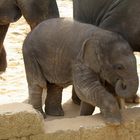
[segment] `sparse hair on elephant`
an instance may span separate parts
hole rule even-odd
[[[29,33],[23,44],[23,54],[26,73],[29,90],[29,100],[30,104],[32,104],[34,108],[38,110],[42,113],[44,117],[48,114],[51,115],[65,115],[61,104],[62,94],[62,90],[69,85],[74,85],[73,94],[75,94],[73,98],[76,104],[79,97],[81,101],[81,115],[90,115],[93,113],[95,106],[99,107],[103,116],[106,120],[107,123],[116,124],[120,124],[121,120],[121,115],[118,103],[114,96],[125,98],[135,95],[138,88],[138,78],[136,66],[136,60],[132,50],[130,46],[121,36],[116,33],[104,30],[89,24],[85,24],[74,21],[70,19],[60,18],[56,18],[45,21],[38,25],[33,31]],[[47,97],[45,101],[45,112],[43,111],[42,106],[42,94],[43,88],[47,88]]]
[[[6,56],[6,52],[3,44],[4,40],[6,34],[10,23],[15,22],[23,15],[29,25],[30,25],[31,29],[32,29],[41,22],[45,20],[50,18],[54,18],[59,17],[59,14],[57,5],[56,0],[0,0],[0,72],[4,72],[6,69],[7,65]]]

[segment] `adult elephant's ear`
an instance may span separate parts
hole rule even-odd
[[[100,48],[99,44],[100,46],[100,42],[97,41],[99,40],[95,40],[92,38],[90,38],[86,40],[83,44],[79,57],[85,65],[86,65],[92,69],[96,72],[99,72],[100,70],[101,63],[100,61],[101,59]]]

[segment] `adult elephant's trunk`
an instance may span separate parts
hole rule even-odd
[[[138,89],[138,78],[134,78],[136,79],[126,81],[118,80],[116,83],[115,89],[116,93],[119,97],[126,98],[127,98],[131,97],[135,95]]]

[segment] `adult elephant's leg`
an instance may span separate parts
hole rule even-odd
[[[93,111],[94,113],[95,108],[96,107],[92,105],[82,101],[81,103],[80,114],[81,115],[92,115]]]
[[[72,99],[75,104],[80,105],[81,101],[77,95],[75,91],[74,86],[72,88]]]
[[[38,85],[33,84],[32,86],[32,84],[27,86],[29,86],[29,103],[37,110],[42,114],[44,118],[46,118],[46,114],[43,112],[42,107],[42,96],[43,88]]]
[[[3,43],[8,29],[9,25],[9,24],[5,25],[0,25],[0,70],[1,72],[5,71],[7,66],[6,53]]]
[[[4,47],[3,46],[0,52],[0,72],[4,72],[6,70],[7,64],[6,56],[6,52]]]
[[[62,97],[62,92],[63,88],[54,84],[52,84],[48,82],[47,85],[47,96],[45,102],[45,110],[46,114],[56,116],[63,116],[64,114],[64,112],[61,105]]]
[[[58,18],[60,16],[59,13],[59,12],[56,0],[50,0],[48,3],[48,15],[47,19],[50,18]]]
[[[56,0],[35,0],[31,1],[27,0],[21,1],[23,0],[17,0],[18,7],[19,7],[24,17],[29,25],[30,25],[31,29],[32,29],[36,26],[41,22],[45,20],[50,18],[54,18],[59,17],[59,14],[57,5]]]

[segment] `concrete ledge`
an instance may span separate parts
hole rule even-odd
[[[45,132],[46,130],[45,139],[48,140],[65,140],[63,139],[70,140],[110,140],[108,139],[115,140],[140,140],[140,108],[134,108],[132,109],[128,109],[122,112],[123,119],[123,123],[119,126],[112,126],[106,125],[102,118],[98,113],[98,115],[83,117],[78,117],[69,119],[65,119],[50,121],[45,123]]]
[[[31,105],[20,103],[11,103],[13,104],[1,105],[0,108],[0,139],[7,139],[12,138],[27,137],[31,135],[37,135],[44,132],[44,122],[41,115],[37,115],[39,114],[33,109]]]
[[[100,114],[94,115],[94,116],[66,118],[60,119],[50,120],[48,119],[44,121],[43,119],[30,105],[21,103],[16,103],[12,104],[2,105],[0,107],[0,140],[94,140],[110,140],[108,139],[115,140],[140,140],[140,108],[133,108],[125,110],[122,113],[123,118],[123,122],[121,125],[117,126],[112,126],[106,125],[106,124],[103,120]]]

